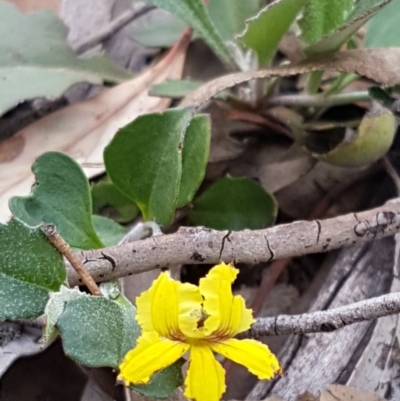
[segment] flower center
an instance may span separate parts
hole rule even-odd
[[[197,324],[197,329],[202,329],[204,326],[204,324],[207,319],[210,315],[202,308],[201,309],[197,309],[192,311],[190,314],[192,316],[197,318],[198,319]]]

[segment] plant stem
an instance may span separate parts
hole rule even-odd
[[[363,101],[368,101],[371,99],[368,91],[354,91],[356,92],[340,93],[327,97],[321,94],[315,95],[302,94],[290,95],[285,95],[273,97],[267,100],[267,106],[289,106],[312,107],[329,107],[343,105]]]
[[[317,93],[321,83],[324,71],[322,71],[316,70],[318,71],[313,71],[309,73],[308,73],[307,77],[305,90],[307,94],[311,95]]]
[[[101,296],[102,294],[99,288],[94,280],[84,266],[82,262],[76,254],[72,250],[66,242],[58,233],[55,226],[52,224],[44,224],[44,222],[41,226],[42,231],[47,237],[50,241],[59,251],[70,263],[77,273],[81,279],[83,283],[87,286],[91,294]]]

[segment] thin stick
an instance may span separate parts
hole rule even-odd
[[[58,249],[61,254],[68,260],[79,276],[84,284],[86,285],[92,295],[96,295],[100,296],[102,295],[100,290],[96,283],[84,266],[82,262],[79,258],[65,241],[58,233],[54,224],[46,224],[44,223],[40,226],[43,232],[54,246]]]
[[[272,97],[266,101],[267,106],[291,106],[314,107],[327,107],[343,105],[354,103],[354,102],[367,101],[371,100],[368,91],[354,91],[356,92],[341,93],[328,96],[322,95],[295,94],[291,95],[284,95]]]
[[[155,6],[148,5],[143,7],[138,10],[134,9],[130,9],[124,12],[114,19],[100,30],[93,35],[73,47],[74,51],[78,54],[81,54],[93,47],[106,40],[128,24],[134,20],[144,15],[155,8]]]
[[[321,332],[331,332],[345,326],[359,322],[367,321],[386,316],[400,313],[400,293],[391,293],[370,299],[323,311],[319,311],[297,315],[281,315],[276,317],[260,318],[253,324],[250,330],[240,335],[242,337],[249,337],[270,336],[294,334],[303,334]]]

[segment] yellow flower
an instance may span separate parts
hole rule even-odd
[[[128,384],[146,384],[154,373],[172,364],[190,350],[188,373],[185,382],[185,396],[196,401],[218,401],[225,391],[225,372],[222,366],[214,357],[214,352],[245,366],[260,379],[271,379],[279,370],[278,360],[269,350],[267,346],[257,341],[249,339],[240,340],[233,338],[239,333],[247,330],[254,321],[251,310],[246,308],[244,299],[240,296],[232,296],[231,286],[239,271],[232,266],[221,263],[210,270],[206,277],[201,279],[198,287],[187,283],[181,283],[170,278],[169,273],[164,272],[156,279],[149,290],[141,294],[137,299],[137,314],[136,318],[142,329],[142,333],[135,348],[128,352],[120,367],[119,379]]]

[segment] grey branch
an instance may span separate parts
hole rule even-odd
[[[294,334],[303,334],[321,332],[330,332],[338,329],[350,324],[374,319],[390,315],[396,314],[400,312],[400,293],[392,293],[344,306],[328,310],[302,314],[300,315],[282,315],[275,317],[257,319],[249,331],[240,335],[243,337],[252,337],[283,335]]]
[[[202,227],[185,227],[173,234],[160,236],[98,250],[85,251],[77,253],[87,269],[96,281],[106,281],[163,267],[167,267],[178,264],[215,264],[221,261],[252,264],[313,253],[325,252],[357,243],[363,243],[394,234],[400,230],[400,198],[396,198],[377,208],[355,214],[353,213],[324,220],[298,221],[261,230],[225,231],[212,230]],[[67,263],[69,281],[72,286],[80,283],[79,277]]]

